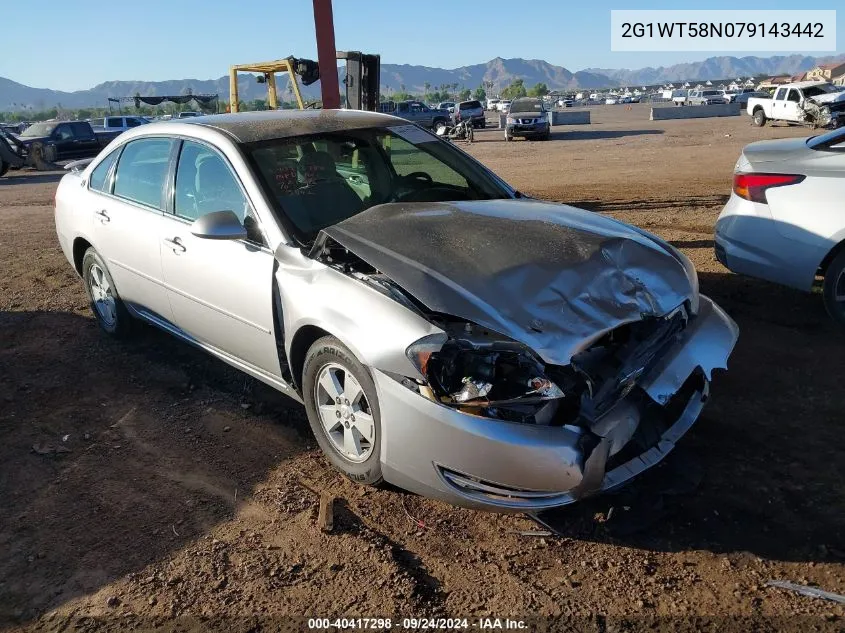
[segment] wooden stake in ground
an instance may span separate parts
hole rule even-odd
[[[321,531],[326,532],[330,532],[333,530],[334,518],[334,504],[335,498],[328,493],[324,492],[320,496],[320,501],[318,519],[318,525]]]

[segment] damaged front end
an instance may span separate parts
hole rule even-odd
[[[566,504],[622,484],[659,461],[696,420],[706,400],[713,369],[724,368],[739,334],[735,322],[699,291],[694,266],[670,245],[631,227],[569,207],[518,200],[378,206],[323,231],[309,255],[399,303],[436,328],[405,348],[410,365],[401,374],[373,364],[382,418],[390,421],[382,453],[385,477],[396,485],[458,504],[497,510],[534,511]]]
[[[527,510],[558,506],[620,486],[660,461],[697,419],[707,399],[712,369],[724,366],[738,335],[736,325],[711,301],[703,297],[699,314],[693,316],[685,304],[658,318],[650,317],[612,329],[573,357],[569,366],[549,365],[523,345],[471,323],[440,323],[448,337],[427,337],[408,348],[408,356],[424,378],[404,385],[438,404],[476,418],[540,427],[553,434],[556,427],[570,436],[577,455],[577,477],[568,480],[573,485],[556,489],[517,486],[502,475],[488,477],[446,461],[437,466],[442,480],[465,499],[483,505]]]
[[[815,128],[820,127],[837,127],[841,122],[845,122],[845,100],[819,102],[812,98],[809,98],[802,101],[799,106],[799,110],[801,122],[811,125]]]

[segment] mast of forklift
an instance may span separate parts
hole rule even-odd
[[[313,7],[321,84],[322,104],[323,109],[340,109],[340,97],[337,67],[332,5],[331,0],[313,0]]]

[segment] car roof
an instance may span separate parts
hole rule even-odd
[[[315,110],[258,111],[194,117],[180,119],[180,123],[207,127],[223,131],[240,143],[249,143],[279,138],[285,138],[311,134],[376,127],[399,123],[408,124],[404,119],[380,113],[354,110]]]
[[[829,84],[831,82],[823,81],[803,81],[799,82],[795,82],[781,85],[776,87],[781,88],[804,88],[821,85]]]

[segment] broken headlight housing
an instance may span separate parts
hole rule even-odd
[[[547,424],[559,418],[560,408],[568,398],[577,410],[580,393],[564,374],[549,376],[545,364],[526,346],[469,323],[446,326],[448,337],[444,342],[442,335],[423,338],[407,348],[407,356],[425,379],[427,389],[421,392],[440,403],[474,415],[512,421]]]

